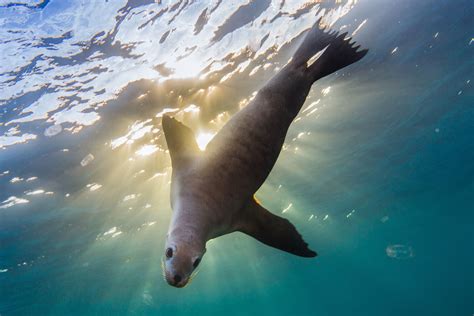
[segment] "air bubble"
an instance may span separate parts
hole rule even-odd
[[[88,165],[91,161],[93,161],[95,157],[91,154],[89,154],[83,158],[80,164],[84,167]]]
[[[44,131],[44,135],[47,137],[51,137],[56,135],[62,132],[62,126],[60,124],[56,124],[49,127]]]
[[[395,244],[396,245],[391,245],[387,246],[386,251],[387,256],[397,259],[408,259],[414,256],[414,253],[412,247],[407,245]]]

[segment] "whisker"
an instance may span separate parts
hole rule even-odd
[[[161,261],[162,275],[165,282],[166,280],[165,266],[164,261],[162,257]]]

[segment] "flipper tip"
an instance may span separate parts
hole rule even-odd
[[[308,256],[306,257],[310,258],[313,258],[318,256],[317,252],[314,251],[310,249],[308,249]]]
[[[313,258],[318,256],[317,252],[314,251],[309,248],[307,243],[305,241],[305,247],[300,249],[299,250],[299,251],[293,253],[296,255],[307,258]]]

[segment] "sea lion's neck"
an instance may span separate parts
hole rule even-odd
[[[201,216],[197,216],[196,212],[183,210],[178,210],[173,213],[173,217],[171,225],[170,224],[169,234],[173,239],[178,240],[189,243],[194,243],[205,244],[209,238],[209,223]]]
[[[169,232],[169,236],[168,238],[178,244],[185,244],[194,249],[206,249],[207,235],[204,231],[193,226],[181,226],[176,228]]]

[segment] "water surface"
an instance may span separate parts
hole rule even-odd
[[[0,315],[201,315],[471,315],[474,311],[473,236],[474,175],[473,38],[472,1],[390,1],[386,0],[336,1],[39,1],[0,1]],[[210,242],[199,272],[191,284],[183,289],[170,288],[162,278],[161,263],[167,226],[171,213],[169,202],[170,163],[161,129],[161,116],[168,111],[193,128],[202,147],[291,56],[306,30],[321,16],[325,25],[350,34],[370,53],[361,61],[316,83],[288,134],[285,146],[274,170],[257,195],[267,208],[291,220],[320,255],[312,260],[299,258],[264,246],[242,234],[232,234]]]

